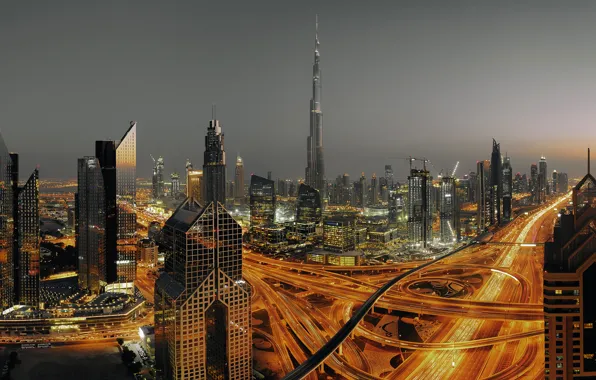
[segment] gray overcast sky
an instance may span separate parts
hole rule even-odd
[[[39,163],[42,177],[76,177],[76,157],[93,154],[95,139],[120,139],[130,120],[138,120],[138,176],[149,177],[152,164],[149,154],[165,156],[166,172],[183,171],[185,158],[202,167],[204,136],[214,101],[225,133],[229,176],[238,151],[244,159],[246,171],[263,175],[270,169],[276,178],[304,176],[314,41],[314,15],[319,12],[323,83],[324,141],[328,179],[346,171],[355,179],[361,172],[382,174],[384,164],[393,164],[399,178],[405,177],[406,162],[399,157],[426,156],[439,168],[449,168],[461,160],[459,175],[473,169],[477,160],[490,158],[491,138],[495,137],[512,158],[513,171],[529,172],[529,165],[546,154],[551,169],[582,175],[585,170],[585,149],[596,136],[596,1],[501,1],[482,5],[477,1],[237,1],[109,1],[58,0],[50,1],[0,0],[0,128],[10,150],[20,152],[23,175]]]

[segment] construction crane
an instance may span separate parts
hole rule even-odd
[[[458,160],[452,172],[451,177],[454,177],[459,164],[459,162]]]

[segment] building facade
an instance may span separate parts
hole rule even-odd
[[[239,156],[237,156],[235,169],[234,192],[233,197],[234,195],[234,203],[238,205],[244,204],[245,193],[244,192],[244,167],[242,158]]]
[[[204,203],[203,194],[203,171],[199,170],[193,170],[192,169],[187,171],[187,175],[186,196],[191,197],[198,201],[200,203]]]
[[[491,224],[490,219],[491,202],[490,195],[490,161],[485,160],[477,162],[477,206],[477,215],[476,219],[477,225],[477,233],[480,234],[486,231]]]
[[[203,187],[204,191],[203,196],[203,200],[206,204],[212,202],[225,204],[226,188],[226,163],[224,145],[224,135],[219,120],[215,120],[215,112],[213,112],[213,120],[209,121],[209,125],[205,139],[205,145],[203,171],[204,181]]]
[[[298,191],[298,195],[296,203],[296,223],[311,223],[320,224],[322,219],[322,212],[320,194],[316,189],[305,184],[300,184]]]
[[[502,171],[502,221],[506,223],[510,221],[512,216],[512,205],[513,183],[512,169],[511,164],[510,157],[505,157],[503,162]]]
[[[421,170],[415,169],[411,169],[408,178],[408,238],[410,243],[426,247],[428,243],[432,241],[432,217],[431,196],[432,178],[426,169]]]
[[[166,253],[165,271],[155,283],[155,323],[156,365],[162,372],[165,379],[180,380],[227,379],[250,380],[252,375],[251,296],[250,287],[242,277],[242,228],[219,203],[209,203],[203,209],[194,199],[187,199],[174,213],[164,226],[163,240]]]
[[[491,206],[489,214],[490,224],[501,224],[502,208],[501,202],[502,198],[502,161],[500,150],[500,145],[493,138],[493,148],[491,156],[490,168],[491,172],[490,179],[490,200]]]
[[[545,378],[552,380],[582,378],[596,378],[596,307],[592,293],[596,285],[596,235],[594,228],[596,221],[596,180],[589,172],[572,191],[573,211],[562,210],[553,232],[553,240],[545,243],[544,285],[545,351]]]
[[[78,160],[78,189],[75,202],[77,211],[76,222],[76,244],[78,252],[78,284],[81,289],[87,289],[96,295],[107,285],[106,270],[106,239],[105,192],[100,164],[96,157],[85,157]]]
[[[252,174],[249,193],[250,201],[250,223],[251,227],[257,227],[266,226],[274,224],[275,220],[276,194],[275,195],[274,181],[258,176]]]
[[[326,198],[325,169],[323,152],[323,114],[321,106],[322,84],[321,80],[320,55],[319,49],[320,45],[318,37],[318,17],[316,21],[315,45],[312,84],[312,97],[310,101],[310,133],[307,139],[307,166],[305,170],[305,183],[310,186],[318,190],[324,199]]]
[[[451,243],[459,241],[461,237],[459,211],[459,204],[456,189],[456,180],[452,177],[442,177],[440,185],[440,203],[439,207],[440,227],[440,239],[442,243]]]

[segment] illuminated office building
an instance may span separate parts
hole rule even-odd
[[[224,145],[224,135],[219,120],[215,120],[215,108],[213,108],[213,119],[209,122],[209,126],[205,138],[205,145],[203,171],[203,187],[204,191],[203,196],[203,200],[206,204],[212,202],[219,202],[225,205],[226,189],[226,165]]]
[[[370,191],[371,195],[370,200],[371,198],[372,205],[377,205],[379,202],[379,197],[378,186],[376,174],[374,172],[371,178],[371,187]]]
[[[300,184],[298,191],[298,195],[296,203],[296,223],[313,223],[317,224],[321,223],[322,212],[320,194],[317,190],[312,187],[305,184]]]
[[[490,160],[477,161],[477,192],[476,190],[477,198],[477,215],[476,219],[477,223],[477,233],[480,234],[486,231],[490,225],[490,212],[491,208],[490,191]]]
[[[25,184],[18,188],[17,197],[17,216],[18,220],[15,220],[15,232],[18,252],[17,253],[18,260],[15,264],[15,303],[22,305],[26,305],[38,307],[40,300],[40,240],[39,195],[39,178],[38,171],[36,168]]]
[[[573,188],[573,212],[562,210],[553,232],[553,240],[545,243],[544,286],[545,350],[545,379],[596,378],[596,306],[593,293],[596,286],[596,233],[593,226],[596,221],[596,179],[590,174],[588,168],[588,174]]]
[[[191,197],[201,203],[203,202],[203,171],[199,170],[192,170],[192,169],[187,172],[187,179],[186,196]]]
[[[440,203],[439,207],[440,225],[440,239],[442,243],[452,243],[460,240],[460,234],[459,203],[457,198],[455,177],[442,177],[440,187]]]
[[[385,165],[385,178],[387,185],[389,189],[393,189],[394,183],[394,173],[391,165]]]
[[[242,158],[239,156],[237,156],[235,169],[234,192],[233,196],[235,204],[240,205],[244,204],[244,167]]]
[[[165,192],[164,180],[163,175],[164,177],[164,159],[160,156],[156,161],[154,158],[154,164],[152,180],[152,193],[154,199],[158,199],[162,198]]]
[[[538,170],[538,190],[540,203],[546,202],[546,197],[550,192],[548,181],[547,166],[547,162],[545,157],[543,155],[539,163]]]
[[[13,264],[15,260],[14,255],[14,242],[13,237],[14,233],[13,214],[16,208],[15,207],[13,196],[13,163],[9,152],[0,134],[0,236],[0,308],[3,310],[13,305],[14,297],[14,279]],[[18,170],[16,176],[18,180]]]
[[[137,244],[137,260],[146,264],[153,265],[157,265],[158,261],[158,247],[153,239],[140,239]]]
[[[493,150],[491,155],[490,168],[490,199],[491,207],[489,213],[490,224],[500,224],[501,222],[502,211],[501,207],[502,193],[502,161],[500,150],[500,145],[493,138]]]
[[[106,265],[105,192],[100,165],[96,157],[85,157],[78,160],[78,191],[75,196],[75,201],[77,213],[76,220],[76,244],[78,252],[78,284],[81,289],[86,289],[97,295],[107,283],[106,272]]]
[[[324,199],[326,199],[326,192],[324,159],[323,155],[324,151],[323,146],[323,113],[321,107],[322,81],[320,65],[320,58],[318,32],[318,17],[316,22],[315,45],[312,84],[312,97],[310,101],[310,132],[307,141],[307,166],[305,170],[305,183],[310,186],[318,190]]]
[[[564,193],[568,192],[569,188],[568,176],[567,173],[563,173],[561,171],[558,175],[557,184],[557,188],[560,193]]]
[[[180,182],[178,173],[175,172],[171,174],[171,195],[172,197],[176,197],[180,192]]]
[[[508,222],[511,220],[512,206],[513,181],[512,170],[510,157],[505,157],[502,167],[502,222]]]
[[[250,380],[252,375],[252,351],[250,288],[242,277],[242,228],[219,203],[209,203],[203,209],[194,199],[187,199],[168,220],[164,226],[163,241],[166,252],[165,270],[155,284],[155,319],[156,365],[162,372],[165,379],[174,380],[191,379],[195,380],[210,379]]]
[[[535,163],[531,165],[530,175],[530,179],[529,188],[531,195],[532,202],[537,204],[541,202],[540,193],[540,187],[538,171],[538,167]]]
[[[408,178],[408,238],[410,243],[415,244],[419,244],[426,248],[428,242],[432,241],[432,217],[431,196],[432,178],[426,169],[421,170],[415,169],[411,169]]]
[[[275,214],[276,198],[274,186],[274,181],[258,176],[252,174],[249,193],[250,199],[250,221],[251,227],[267,226],[275,223]]]
[[[334,218],[323,221],[323,242],[325,250],[335,252],[345,252],[355,250],[355,220],[348,218]]]
[[[113,289],[131,291],[132,287],[131,277],[133,273],[131,260],[135,260],[135,255],[130,253],[136,251],[136,132],[136,122],[131,121],[128,129],[120,141],[96,141],[96,157],[100,165],[103,182],[104,196],[105,233],[106,265],[106,280],[108,284],[113,284]]]

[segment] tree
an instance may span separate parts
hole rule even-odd
[[[118,345],[122,346],[124,342],[125,341],[121,338],[117,338],[117,341]]]

